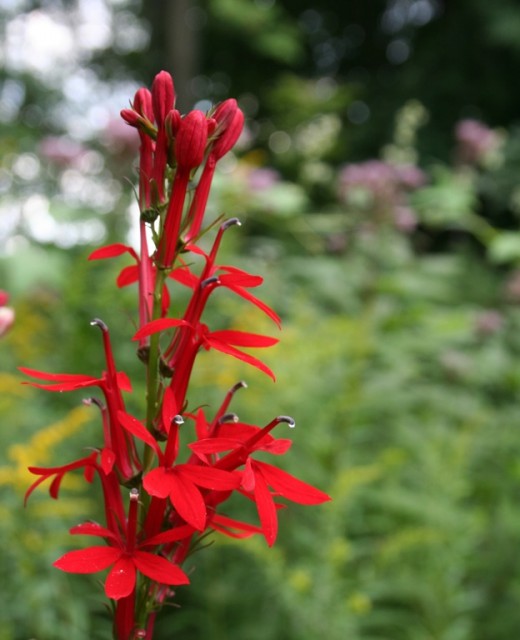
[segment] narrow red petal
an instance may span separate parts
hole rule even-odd
[[[130,433],[150,446],[155,452],[160,459],[162,459],[162,452],[157,442],[153,436],[141,422],[134,417],[122,411],[118,411],[118,417],[119,421],[124,428]]]
[[[70,529],[70,533],[74,535],[90,535],[94,536],[105,537],[115,540],[117,540],[117,536],[110,530],[96,523],[90,523],[86,522],[75,526]]]
[[[138,330],[132,340],[137,340],[168,329],[180,326],[190,326],[187,322],[183,320],[171,318],[159,318],[148,323]]]
[[[138,570],[147,577],[161,584],[176,585],[180,585],[189,584],[189,578],[179,566],[172,563],[163,557],[152,554],[148,552],[140,551],[136,551],[133,557],[134,563]]]
[[[254,497],[263,533],[266,540],[269,546],[273,545],[277,537],[278,525],[276,507],[272,496],[265,481],[261,475],[257,474],[255,481]]]
[[[190,444],[189,448],[196,453],[205,455],[219,453],[232,450],[243,444],[241,440],[232,438],[225,438],[217,437],[215,438],[206,438]]]
[[[219,330],[211,333],[210,337],[215,339],[235,346],[248,347],[268,347],[277,344],[279,340],[272,337],[253,333],[234,330]]]
[[[205,339],[207,345],[217,350],[232,356],[249,364],[257,368],[275,380],[275,376],[271,369],[258,359],[235,348],[224,342],[218,340],[214,340],[209,337]]]
[[[162,544],[174,542],[182,540],[193,534],[195,530],[191,525],[177,525],[175,528],[162,532],[147,539],[140,544],[140,548],[152,546],[157,546]]]
[[[128,556],[122,555],[116,562],[109,573],[105,582],[105,592],[107,597],[116,600],[123,598],[131,594],[136,585],[136,568],[132,558]]]
[[[139,269],[137,265],[132,265],[126,267],[122,269],[117,278],[116,283],[119,288],[125,287],[138,281],[139,277]]]
[[[264,462],[254,461],[253,465],[257,474],[260,473],[267,483],[278,493],[282,496],[292,501],[300,504],[311,505],[319,504],[330,500],[331,499],[328,495],[312,486],[298,479],[286,472],[274,466]]]
[[[123,254],[128,253],[137,260],[138,259],[137,255],[135,251],[132,247],[118,243],[113,243],[115,244],[108,245],[95,250],[89,255],[88,260],[93,260],[110,258],[118,256]]]
[[[181,464],[176,467],[176,472],[195,484],[210,490],[223,491],[238,488],[240,481],[239,476],[224,470],[199,465],[187,464]]]
[[[180,516],[189,524],[199,531],[205,530],[207,517],[206,506],[201,494],[195,485],[186,476],[172,472],[171,479],[173,487],[170,493],[170,500]]]
[[[85,574],[94,573],[106,569],[120,557],[121,551],[113,547],[103,546],[94,546],[88,548],[69,552],[65,554],[53,563],[54,566],[66,572]]]

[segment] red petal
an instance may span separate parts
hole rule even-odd
[[[135,566],[144,575],[160,584],[177,585],[189,584],[189,579],[179,566],[172,563],[163,557],[142,551],[136,551],[133,558]]]
[[[132,391],[132,387],[131,382],[127,374],[121,371],[122,372],[117,372],[117,386],[121,391],[130,392]]]
[[[161,450],[157,442],[153,436],[139,420],[132,416],[122,411],[118,411],[118,418],[120,423],[127,431],[147,444],[152,448],[160,459],[162,459],[163,455]]]
[[[327,494],[285,472],[274,466],[263,462],[254,461],[253,465],[257,474],[258,479],[258,471],[265,480],[277,493],[290,500],[300,504],[311,505],[323,503],[331,499]]]
[[[101,467],[106,476],[112,471],[116,460],[115,454],[110,448],[106,447],[101,450]]]
[[[138,330],[136,334],[134,335],[133,340],[137,340],[151,335],[155,333],[179,326],[189,326],[189,323],[183,320],[170,318],[159,318],[148,323]]]
[[[264,280],[261,276],[253,275],[239,269],[233,269],[229,267],[222,267],[222,269],[227,272],[219,276],[219,280],[222,285],[227,287],[231,287],[233,286],[250,288],[260,286]]]
[[[185,539],[194,533],[195,529],[189,525],[179,525],[174,528],[160,533],[150,538],[148,538],[139,545],[141,547],[155,546],[167,543],[174,542]]]
[[[190,270],[187,266],[185,266],[176,269],[170,273],[169,277],[179,283],[190,288],[195,289],[199,281],[199,280]]]
[[[209,333],[209,337],[235,346],[248,347],[267,347],[272,346],[278,343],[278,339],[263,335],[253,333],[234,330],[222,330]]]
[[[171,479],[173,487],[170,493],[170,500],[180,516],[189,524],[199,531],[205,530],[207,515],[205,503],[200,492],[195,485],[188,478],[181,474],[173,473]]]
[[[72,551],[65,554],[52,565],[66,572],[86,574],[93,573],[106,569],[120,557],[121,551],[117,548],[105,546],[95,546],[84,549]]]
[[[172,478],[173,473],[163,467],[159,467],[152,470],[145,475],[143,479],[143,486],[149,495],[161,498],[165,498],[169,496],[174,487],[174,482]]]
[[[89,255],[88,260],[104,259],[109,258],[115,257],[123,254],[128,253],[138,260],[138,256],[132,247],[124,245],[119,243],[115,243],[95,250]]]
[[[266,304],[255,296],[241,287],[233,285],[227,285],[229,289],[236,293],[238,295],[247,300],[256,306],[261,310],[276,323],[278,327],[281,327],[281,320],[277,313],[271,308]]]
[[[210,490],[223,491],[238,488],[240,480],[237,475],[224,470],[190,464],[181,464],[176,467],[176,472],[195,484]]]
[[[258,533],[262,533],[262,529],[260,527],[236,520],[220,514],[214,514],[209,525],[217,531],[234,538],[245,538]]]
[[[257,474],[255,481],[255,485],[254,496],[264,536],[269,546],[273,545],[276,539],[278,528],[277,516],[275,503],[269,490],[267,484],[261,475]]]
[[[189,448],[197,454],[201,454],[205,455],[219,453],[232,450],[242,445],[242,441],[238,439],[217,437],[215,438],[205,438],[189,445]]]
[[[136,569],[132,558],[128,556],[122,555],[110,571],[105,582],[105,592],[107,597],[113,599],[118,600],[131,594],[136,585]]]
[[[138,281],[139,277],[139,270],[137,265],[132,265],[126,267],[122,269],[117,278],[116,283],[119,288],[130,285]]]
[[[117,540],[117,536],[110,530],[96,523],[82,523],[71,528],[69,532],[73,535],[90,535],[94,536],[105,537],[115,540]]]
[[[218,340],[213,340],[209,337],[205,339],[208,346],[227,354],[254,366],[268,375],[275,381],[275,376],[271,369],[258,359],[235,348],[225,343]]]

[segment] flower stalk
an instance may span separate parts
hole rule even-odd
[[[247,363],[275,379],[272,370],[248,349],[271,347],[278,339],[242,330],[209,327],[203,318],[215,289],[225,287],[280,325],[278,314],[250,291],[262,284],[262,278],[232,266],[217,264],[219,249],[227,229],[241,224],[236,217],[221,222],[208,254],[199,245],[206,206],[218,161],[233,148],[242,130],[245,118],[235,100],[227,100],[207,114],[194,110],[183,116],[175,109],[175,92],[172,77],[164,70],[155,77],[151,90],[139,89],[130,108],[120,112],[124,120],[137,130],[140,140],[139,165],[140,249],[117,243],[93,251],[90,260],[129,257],[133,263],[123,267],[117,281],[119,287],[137,284],[137,355],[144,365],[146,396],[141,402],[143,417],[128,413],[123,395],[133,390],[128,376],[117,369],[108,326],[100,318],[92,321],[102,332],[106,369],[101,375],[48,373],[23,367],[33,386],[56,392],[100,388],[105,402],[90,397],[84,402],[100,409],[102,445],[92,450],[89,455],[55,467],[29,467],[36,478],[27,491],[26,500],[40,484],[48,481],[51,498],[58,499],[63,477],[79,470],[89,484],[98,476],[102,490],[104,522],[88,522],[72,527],[69,533],[100,538],[100,544],[69,551],[53,564],[64,572],[89,574],[108,570],[104,584],[105,596],[114,602],[113,639],[118,640],[152,639],[155,619],[165,602],[175,598],[174,588],[190,583],[184,567],[197,543],[213,532],[241,539],[260,534],[271,547],[277,538],[280,498],[302,504],[319,504],[330,499],[327,495],[275,466],[254,458],[258,451],[281,456],[291,447],[291,440],[272,435],[281,422],[293,427],[293,418],[280,415],[262,427],[243,422],[230,409],[235,392],[247,386],[243,381],[232,386],[211,418],[204,409],[191,407],[188,398],[191,375],[201,350],[216,350]],[[258,515],[257,522],[246,522],[226,515],[225,505],[232,494],[254,501]],[[183,312],[176,316],[170,312],[170,289],[188,288],[191,296]],[[181,430],[189,432],[187,450],[181,455]],[[154,246],[150,252],[147,238],[152,235]],[[187,203],[188,188],[193,191],[193,198]]]

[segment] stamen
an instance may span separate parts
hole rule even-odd
[[[178,425],[180,425],[184,423],[184,420],[182,416],[181,415],[177,415],[173,417],[172,422]]]
[[[223,231],[227,230],[229,227],[234,226],[234,225],[241,226],[241,221],[236,217],[234,217],[227,220],[221,225],[220,229]]]
[[[218,423],[218,424],[229,423],[237,423],[239,422],[239,418],[237,414],[235,413],[226,413],[219,418]]]
[[[229,393],[233,394],[237,391],[242,388],[247,388],[248,384],[244,381],[238,381],[229,391]]]
[[[290,428],[294,428],[296,425],[295,421],[292,417],[283,415],[277,417],[276,420],[278,423],[283,422],[287,423],[289,427]]]
[[[218,276],[212,276],[208,278],[207,278],[200,283],[200,288],[203,289],[211,284],[215,284],[219,283],[219,279]]]
[[[91,327],[92,326],[98,326],[104,333],[108,332],[108,326],[100,319],[96,318],[90,322]]]
[[[84,402],[82,403],[87,406],[96,405],[102,412],[105,408],[105,406],[101,401],[94,397],[90,397],[88,398],[84,398],[82,402]]]

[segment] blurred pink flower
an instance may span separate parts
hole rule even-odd
[[[40,142],[39,151],[43,158],[59,166],[64,167],[76,164],[84,155],[88,151],[84,146],[70,138],[65,136],[47,136]]]
[[[457,160],[463,164],[476,165],[482,164],[490,155],[498,149],[501,143],[500,135],[482,122],[474,119],[465,119],[458,122],[455,128],[455,136],[457,144],[456,153]]]
[[[1,289],[0,292],[0,337],[4,336],[9,330],[13,324],[15,319],[15,314],[14,310],[10,307],[6,306],[9,300],[9,294]]]

